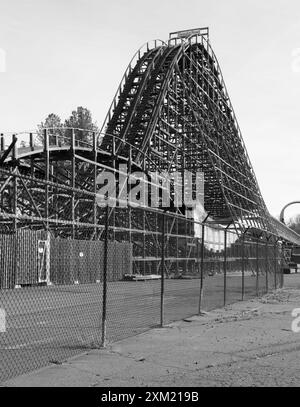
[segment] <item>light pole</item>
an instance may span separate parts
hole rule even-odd
[[[300,204],[300,201],[294,201],[292,202],[291,202],[284,206],[280,214],[280,222],[285,223],[284,218],[284,213],[285,209],[291,205],[296,204]]]

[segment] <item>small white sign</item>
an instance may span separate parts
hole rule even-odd
[[[200,35],[200,30],[198,29],[193,29],[195,30],[182,31],[177,33],[179,39],[180,38],[186,38],[192,35]]]
[[[300,333],[300,309],[298,308],[297,308],[293,310],[291,314],[294,319],[292,322],[291,328],[294,333]]]
[[[195,35],[208,34],[208,28],[206,27],[202,27],[204,28],[199,28],[184,30],[182,30],[170,33],[170,39],[179,38],[187,38],[191,36],[191,35]]]
[[[2,333],[6,332],[6,314],[5,310],[0,308],[0,333]]]

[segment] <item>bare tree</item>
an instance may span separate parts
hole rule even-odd
[[[290,219],[288,223],[288,226],[299,234],[300,234],[300,214],[298,215],[297,215]]]

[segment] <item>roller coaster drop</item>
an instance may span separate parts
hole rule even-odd
[[[79,129],[44,129],[43,134],[12,135],[12,142],[7,143],[8,135],[1,135],[0,178],[0,227],[3,234],[25,228],[48,231],[55,236],[77,239],[102,239],[106,210],[97,205],[98,177],[101,172],[108,171],[119,175],[119,166],[127,164],[130,173],[135,171],[167,173],[202,172],[204,176],[204,210],[197,222],[186,217],[187,208],[183,207],[164,211],[159,208],[134,207],[122,208],[117,206],[109,209],[109,227],[111,239],[131,242],[133,246],[133,258],[136,269],[145,273],[156,271],[161,257],[158,238],[161,232],[160,215],[166,213],[166,260],[171,268],[181,262],[187,264],[197,258],[195,240],[199,240],[201,234],[195,225],[205,223],[212,230],[233,230],[237,239],[245,235],[300,245],[300,236],[286,226],[270,216],[263,199],[228,95],[219,64],[209,42],[208,29],[204,28],[187,33],[172,33],[167,43],[156,40],[141,47],[131,61],[122,79],[99,134]]]

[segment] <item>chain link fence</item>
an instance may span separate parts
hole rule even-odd
[[[138,218],[146,218],[130,229],[115,228],[115,217],[121,214],[107,208],[104,212],[104,224],[97,238],[88,228],[81,228],[78,238],[61,238],[52,231],[21,228],[9,233],[2,227],[0,238],[0,380],[4,381],[12,377],[52,363],[60,363],[67,358],[92,348],[98,348],[120,339],[138,334],[150,328],[163,326],[171,322],[266,293],[270,290],[281,287],[283,283],[282,264],[282,247],[280,243],[257,236],[237,235],[235,231],[218,226],[202,225],[195,234],[195,222],[190,219],[183,219],[169,213],[148,213],[145,209],[137,213]]]

